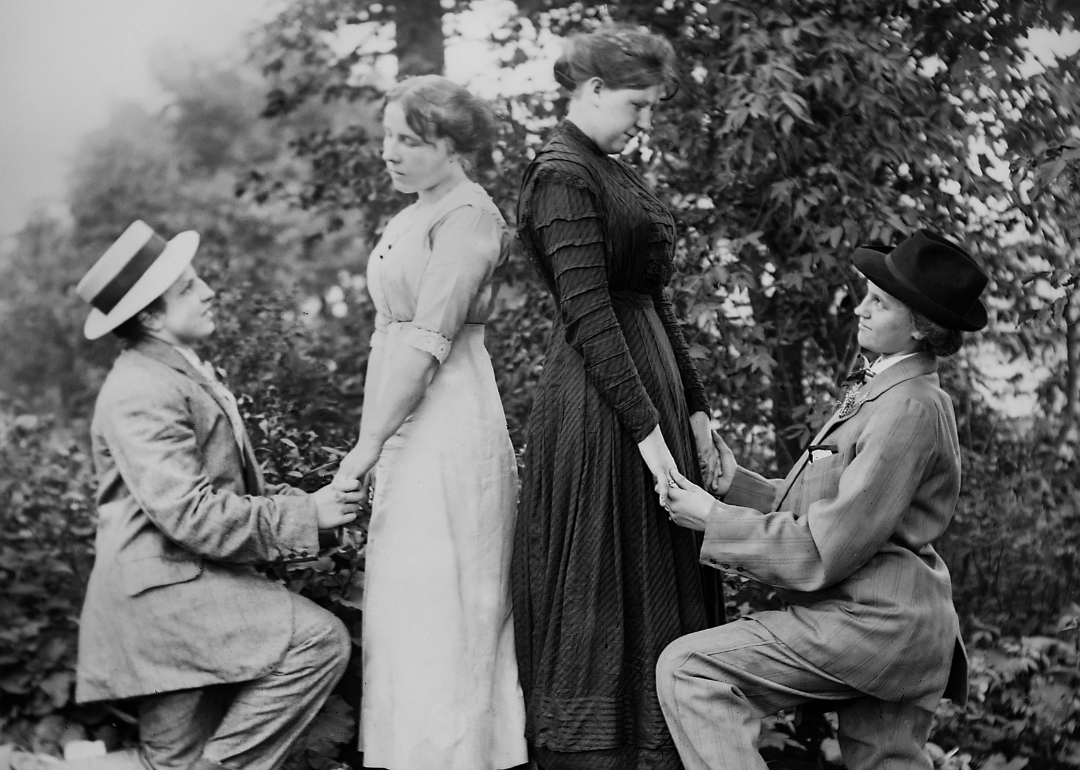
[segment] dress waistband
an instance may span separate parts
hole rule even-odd
[[[396,320],[387,322],[387,328],[404,326],[413,324],[413,320]],[[477,323],[467,322],[463,324],[463,329],[471,327],[474,327],[482,329],[487,325],[483,322]]]
[[[650,309],[654,307],[654,302],[652,294],[630,291],[618,290],[610,292],[611,301],[613,306],[624,307],[630,307],[646,309]]]

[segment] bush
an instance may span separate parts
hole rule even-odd
[[[46,750],[55,749],[66,730],[68,737],[86,737],[81,727],[71,727],[66,718],[78,712],[73,703],[78,618],[92,561],[95,520],[93,509],[94,481],[88,447],[75,438],[77,432],[58,427],[51,418],[19,413],[17,405],[0,406],[0,466],[6,471],[0,478],[0,580],[4,587],[0,594],[0,691],[4,705],[0,715],[0,741],[14,739],[23,745]],[[117,739],[117,727],[100,708],[92,714],[83,709],[80,718],[108,734],[111,743]]]
[[[982,451],[965,450],[963,460],[963,486],[954,519],[938,546],[952,573],[955,603],[968,633],[978,632],[980,623],[999,628],[1004,635],[1017,637],[1052,632],[1060,612],[1076,599],[1080,581],[1080,492],[1076,462],[1068,446],[1037,433],[1033,437],[993,439]]]

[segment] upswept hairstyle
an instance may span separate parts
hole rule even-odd
[[[669,99],[678,89],[675,52],[670,42],[662,36],[626,25],[607,25],[589,33],[573,35],[565,41],[562,53],[554,66],[555,77],[559,84],[572,92],[581,84],[594,77],[600,78],[608,89],[642,89],[662,85],[662,99]]]
[[[476,165],[489,160],[496,131],[496,120],[494,111],[488,103],[447,78],[437,75],[423,75],[404,79],[387,92],[384,106],[396,102],[402,107],[407,125],[428,143],[439,138],[447,138],[453,151],[462,156],[466,171],[471,172]]]
[[[936,357],[945,357],[953,355],[960,350],[964,342],[964,334],[962,330],[945,327],[931,320],[906,304],[915,330],[924,336],[918,340],[914,351],[930,353]]]

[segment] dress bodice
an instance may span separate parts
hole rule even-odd
[[[583,213],[579,203],[548,195],[539,200],[534,198],[539,188],[565,190],[572,198],[576,191],[584,192],[602,222],[609,291],[629,291],[650,294],[667,283],[672,274],[675,239],[675,223],[669,211],[655,195],[638,172],[621,160],[607,155],[572,122],[564,121],[527,169],[519,205],[522,240],[525,251],[558,297],[547,251],[534,236],[537,231],[553,224],[572,223],[566,216],[569,211]]]
[[[415,202],[393,217],[369,258],[367,273],[368,289],[376,309],[376,331],[384,331],[390,323],[410,322],[417,329],[440,337],[450,343],[463,325],[483,323],[491,315],[508,253],[509,236],[502,215],[482,187],[466,179],[434,203]]]

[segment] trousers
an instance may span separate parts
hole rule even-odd
[[[932,770],[932,763],[924,750],[934,714],[912,704],[881,701],[855,690],[805,660],[750,617],[729,624],[687,635],[671,643],[662,653],[657,665],[657,688],[661,707],[686,770],[768,770],[756,747],[763,717],[811,701],[836,701],[839,744],[848,770]]]
[[[282,660],[271,672],[255,680],[166,693],[138,699],[139,747],[85,760],[57,761],[35,755],[12,755],[11,770],[222,770],[273,770],[282,764],[289,749],[318,712],[345,671],[351,647],[350,635],[339,619],[304,597],[288,594],[293,604],[293,626],[290,644]]]

